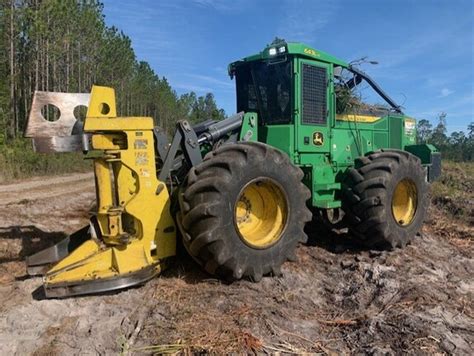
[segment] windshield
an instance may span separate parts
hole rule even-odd
[[[259,122],[262,124],[285,124],[291,122],[291,62],[289,61],[274,63],[262,62],[252,62],[248,64],[241,65],[236,68],[237,102],[237,111],[253,112],[257,112],[259,116]]]

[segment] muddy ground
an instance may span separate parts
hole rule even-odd
[[[388,253],[364,250],[352,242],[345,232],[332,232],[313,225],[308,228],[310,243],[298,249],[298,263],[285,263],[282,277],[267,277],[257,284],[246,281],[226,284],[202,272],[199,267],[183,256],[167,272],[144,286],[109,295],[81,297],[59,300],[43,300],[40,289],[41,279],[27,277],[23,261],[25,256],[58,240],[86,224],[88,212],[94,198],[93,178],[90,173],[51,178],[38,178],[0,187],[0,355],[99,354],[138,354],[172,352],[287,352],[291,353],[314,352],[329,354],[351,353],[383,355],[388,354],[474,354],[474,294],[473,225],[449,222],[439,210],[433,208],[421,235],[406,249]]]

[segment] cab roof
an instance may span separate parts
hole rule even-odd
[[[346,68],[350,67],[348,63],[337,58],[325,52],[315,49],[310,46],[300,42],[287,42],[283,40],[275,41],[271,44],[267,45],[262,51],[256,54],[245,57],[240,60],[233,62],[228,66],[229,73],[231,76],[236,66],[248,62],[269,59],[275,59],[281,56],[288,55],[288,54],[297,56],[301,58],[306,58],[316,60],[323,62],[330,63]]]

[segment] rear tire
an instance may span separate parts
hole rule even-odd
[[[191,169],[184,183],[179,199],[181,212],[178,216],[179,225],[183,236],[183,244],[191,256],[211,274],[217,274],[229,279],[239,279],[246,276],[257,282],[265,275],[271,273],[279,275],[281,266],[287,259],[296,260],[295,250],[299,242],[306,242],[307,237],[303,230],[306,222],[311,219],[311,214],[305,205],[310,196],[310,191],[301,181],[304,173],[291,163],[287,155],[268,145],[256,142],[245,143],[227,144],[208,154],[203,162]]]
[[[428,185],[425,180],[425,174],[419,158],[405,151],[397,150],[381,150],[355,160],[355,167],[348,172],[344,189],[343,206],[352,235],[363,244],[370,248],[379,249],[392,249],[396,247],[405,247],[421,229],[427,209],[428,199],[427,200]]]

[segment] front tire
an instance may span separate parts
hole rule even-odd
[[[397,150],[382,150],[357,159],[355,163],[355,167],[348,172],[344,190],[343,205],[350,228],[351,233],[363,244],[370,248],[381,249],[392,249],[396,247],[405,247],[421,229],[427,209],[428,199],[427,200],[428,185],[425,180],[425,174],[419,158],[405,151]]]
[[[224,145],[207,155],[203,162],[191,169],[183,186],[179,201],[181,211],[178,218],[183,237],[183,244],[191,256],[210,273],[233,279],[247,277],[257,282],[267,273],[280,274],[280,266],[288,259],[295,259],[295,250],[299,242],[306,242],[307,238],[303,230],[305,223],[311,219],[311,214],[305,205],[311,193],[301,181],[303,175],[302,171],[291,163],[287,155],[272,147],[262,143],[248,142]]]

